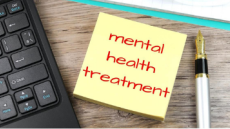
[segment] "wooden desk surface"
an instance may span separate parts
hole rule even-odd
[[[195,83],[194,76],[194,62],[195,48],[194,41],[198,31],[201,30],[206,39],[206,49],[208,56],[211,93],[211,115],[212,127],[230,127],[230,74],[230,31],[221,30],[174,21],[125,12],[100,7],[65,1],[67,0],[35,0],[36,4],[38,10],[56,59],[62,75],[63,79],[81,126],[82,127],[94,128],[101,127],[131,127],[145,128],[150,127],[154,128],[161,127],[170,127],[177,128],[181,127],[185,128],[190,127],[196,127]],[[165,122],[161,122],[151,119],[127,113],[91,103],[73,98],[72,93],[89,44],[99,12],[103,12],[154,26],[178,32],[187,34],[188,36],[179,69],[176,79],[167,114]]]

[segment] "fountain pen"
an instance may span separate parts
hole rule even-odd
[[[196,108],[197,126],[199,128],[210,128],[211,124],[210,119],[210,99],[209,82],[208,67],[207,60],[207,56],[205,52],[205,41],[203,36],[200,31],[199,31],[195,41],[196,47],[195,67],[195,71],[196,89]]]

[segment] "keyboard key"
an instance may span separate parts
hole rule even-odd
[[[7,57],[3,58],[1,58],[0,61],[0,75],[4,74],[11,71],[12,69],[9,61]]]
[[[22,32],[21,36],[22,36],[23,41],[26,46],[32,45],[36,43],[34,36],[31,30],[27,30],[27,31]]]
[[[6,33],[5,32],[3,28],[1,21],[0,24],[0,36],[2,36]]]
[[[5,51],[7,53],[20,49],[22,47],[19,39],[17,35],[15,35],[2,39],[2,44]]]
[[[23,7],[20,1],[17,1],[13,2],[9,4],[7,4],[8,9],[11,14],[14,13],[18,12],[19,11],[23,10]]]
[[[4,7],[2,7],[4,6],[0,7],[0,18],[6,16],[6,13]]]
[[[35,48],[31,48],[26,50],[12,55],[12,59],[15,67],[18,68],[19,68],[35,63],[41,60],[42,58],[41,59],[40,53],[37,47],[33,47]]]
[[[0,118],[2,121],[13,117],[17,115],[13,102],[11,96],[7,95],[9,96],[7,96],[0,98]]]
[[[8,92],[8,88],[7,87],[4,79],[2,78],[0,78],[0,94],[4,94],[4,93]]]
[[[29,100],[29,101],[19,104],[18,106],[21,113],[26,113],[36,109],[37,107],[36,102],[33,100]]]
[[[15,98],[18,103],[29,99],[33,98],[33,95],[31,89],[27,89],[20,91],[16,93],[15,94]]]
[[[9,75],[8,78],[9,83],[12,89],[16,89],[30,84],[44,79],[48,77],[48,76],[45,66],[42,64],[35,66],[29,68],[13,74]]]
[[[56,97],[54,93],[53,89],[50,82],[47,82],[37,85],[34,87],[36,95],[39,101],[39,103],[41,106],[45,106],[56,101]]]
[[[2,55],[2,51],[0,46],[0,57]]]
[[[25,28],[29,26],[29,23],[27,17],[24,13],[20,14],[19,14],[6,19],[5,20],[5,24],[7,28],[8,32],[10,32],[10,33],[21,29]]]

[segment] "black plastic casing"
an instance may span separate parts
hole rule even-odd
[[[47,66],[47,70],[48,70],[52,79],[54,87],[55,87],[59,101],[54,105],[49,107],[38,111],[33,113],[28,114],[19,118],[16,118],[4,123],[0,125],[0,127],[5,128],[78,128],[80,127],[74,111],[73,109],[67,93],[62,79],[57,65],[50,46],[46,35],[44,30],[33,0],[20,0],[24,3],[24,7],[27,11],[31,24],[34,30],[35,36],[37,39],[40,46],[41,53],[42,53]],[[5,2],[9,2],[14,0],[0,0],[0,4]]]

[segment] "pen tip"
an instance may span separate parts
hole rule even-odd
[[[205,41],[203,36],[200,30],[198,31],[198,35],[197,35],[195,43],[196,43],[197,54],[201,55],[204,54],[205,54]]]
[[[202,36],[200,29],[198,32],[198,36]]]
[[[203,39],[203,36],[200,30],[198,32],[197,38],[202,39]]]

